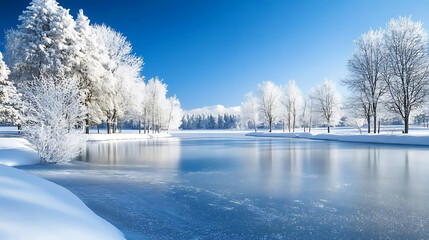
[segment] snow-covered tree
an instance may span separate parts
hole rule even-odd
[[[5,123],[20,124],[21,122],[19,105],[20,101],[20,95],[18,94],[16,89],[12,82],[8,80],[8,76],[10,72],[8,68],[3,60],[2,54],[0,52],[0,123]]]
[[[311,132],[311,130],[312,126],[319,123],[320,119],[320,115],[316,108],[317,108],[316,89],[317,88],[311,88],[307,95],[306,101],[307,99],[307,105],[308,113],[306,118],[308,119],[308,131]]]
[[[385,79],[387,76],[385,71],[386,61],[384,50],[384,46],[383,31],[380,30],[376,31],[370,30],[369,32],[362,35],[358,40],[354,41],[356,48],[352,56],[348,61],[348,69],[350,73],[350,77],[343,81],[343,82],[351,91],[355,98],[359,100],[359,106],[365,107],[365,111],[360,111],[367,120],[368,130],[368,134],[370,131],[370,118],[372,114],[374,126],[373,132],[376,133],[377,117],[377,113],[381,97],[386,93],[386,88]]]
[[[91,124],[100,124],[103,119],[103,104],[105,100],[103,95],[105,91],[103,88],[105,85],[103,81],[106,74],[106,69],[103,65],[103,58],[107,57],[106,52],[102,45],[97,44],[96,37],[93,28],[90,24],[90,20],[85,16],[82,9],[81,9],[78,14],[76,21],[77,41],[80,47],[79,50],[77,70],[78,84],[80,91],[81,102],[85,107],[87,111],[87,114],[85,118],[85,132],[89,135],[89,129]]]
[[[179,98],[178,100],[176,96],[174,96],[167,99],[166,100],[165,109],[163,113],[164,117],[164,127],[167,131],[167,133],[171,130],[175,130],[179,128],[181,124],[183,115],[183,111],[180,106],[180,103]]]
[[[297,86],[295,80],[290,80],[284,89],[281,102],[283,107],[282,111],[283,121],[286,121],[288,126],[288,130],[290,133],[292,129],[295,133],[295,128],[298,123],[299,119],[299,114],[301,113],[302,103],[303,101],[301,91]],[[284,126],[283,129],[284,132]]]
[[[254,128],[254,131],[257,132],[257,126],[260,122],[260,115],[261,117],[260,110],[260,103],[258,98],[254,96],[252,92],[250,92],[245,95],[245,102],[242,103],[241,108],[241,116],[242,120],[246,122],[251,121]]]
[[[77,33],[75,30],[75,23],[69,11],[58,5],[57,1],[53,0],[32,0],[27,8],[19,18],[20,23],[16,29],[8,32],[9,36],[7,38],[8,64],[11,69],[11,78],[17,85],[19,91],[24,82],[47,77],[52,81],[57,82],[60,80],[69,81],[74,74],[78,59],[77,58],[79,45],[77,41]]]
[[[264,81],[263,83],[258,85],[260,97],[261,110],[262,114],[267,122],[269,126],[269,131],[272,132],[272,126],[275,122],[280,114],[281,100],[281,89],[277,85],[270,81]]]
[[[23,127],[25,135],[36,148],[42,162],[65,162],[71,160],[79,154],[82,141],[81,136],[81,132],[76,128],[76,124],[81,120],[82,111],[78,89],[76,85],[76,81],[71,80],[61,79],[62,84],[56,84],[53,80],[42,77],[38,79],[29,80],[25,86],[27,96],[23,102],[26,110]]]
[[[158,77],[154,78],[150,78],[146,86],[146,92],[145,90],[146,98],[146,103],[148,107],[148,116],[149,116],[147,124],[152,127],[152,133],[159,132],[161,127],[163,104],[166,98],[167,89],[167,85],[164,83]]]
[[[304,133],[305,131],[306,133],[306,128],[310,128],[309,125],[311,117],[308,116],[311,114],[311,99],[307,96],[304,100],[302,105],[302,109],[300,117],[300,121],[302,125]]]
[[[330,125],[336,125],[340,121],[341,115],[341,97],[337,90],[336,91],[335,83],[329,80],[325,79],[323,83],[316,88],[314,92],[313,97],[315,100],[315,110],[319,112],[321,117],[325,120],[327,127],[328,134],[330,132]]]
[[[142,81],[140,74],[143,66],[143,60],[132,53],[132,47],[130,42],[126,40],[126,37],[111,28],[104,25],[96,25],[93,30],[96,36],[97,43],[105,49],[107,53],[107,57],[103,63],[107,71],[103,78],[104,85],[103,90],[106,101],[103,105],[103,110],[108,127],[108,133],[110,133],[110,124],[113,120],[113,132],[116,131],[117,120],[124,117],[124,114],[127,110],[127,106],[131,105],[130,103],[137,92],[130,88],[137,82]]]
[[[424,29],[421,22],[413,22],[410,17],[400,17],[397,19],[393,19],[388,23],[385,38],[387,69],[390,77],[386,78],[387,89],[390,94],[389,107],[390,110],[400,115],[404,123],[404,133],[408,133],[410,120],[413,112],[422,107],[428,94],[429,77],[428,40],[427,32]]]

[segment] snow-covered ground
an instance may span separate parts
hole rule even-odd
[[[37,153],[32,147],[30,143],[17,134],[16,128],[0,127],[0,239],[84,239],[124,239],[123,234],[111,224],[98,216],[92,211],[78,198],[73,193],[58,185],[20,170],[16,169],[10,166],[28,165],[38,163],[38,158]]]
[[[23,138],[19,136],[16,127],[0,127],[0,164],[10,166],[14,166],[34,164],[39,162],[38,158],[37,153],[29,142]]]
[[[332,128],[330,134],[326,133],[326,128],[320,128],[312,129],[312,133],[305,132],[301,129],[298,129],[294,132],[283,132],[280,130],[276,130],[271,133],[267,131],[252,132],[245,135],[247,136],[262,137],[274,137],[297,138],[302,138],[318,140],[345,141],[344,142],[370,143],[389,144],[416,145],[425,146],[429,146],[429,128],[411,126],[409,134],[402,134],[402,126],[384,126],[380,134],[372,134],[365,133],[366,129],[362,129],[363,133],[359,135],[359,131],[355,129],[346,127]]]
[[[8,166],[0,165],[0,239],[7,239],[97,239],[124,239],[123,234],[112,225],[95,214],[78,198],[68,190],[56,184]]]

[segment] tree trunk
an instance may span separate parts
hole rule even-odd
[[[269,132],[272,132],[272,121],[270,118],[269,123]]]
[[[380,131],[381,121],[379,118],[378,123],[378,134],[380,134]]]
[[[99,134],[100,133],[99,130],[99,123],[97,126],[97,133]]]
[[[110,126],[111,128],[110,123],[110,119],[111,118],[107,119],[106,123],[107,125],[106,129],[107,127],[107,134],[110,134],[111,133],[111,129]]]
[[[374,134],[377,133],[377,117],[375,111],[373,114],[374,129]]]
[[[368,133],[371,133],[371,126],[370,122],[371,122],[370,116],[367,116],[367,127],[368,131],[367,129]]]
[[[404,133],[407,134],[408,134],[409,128],[409,116],[406,116],[404,120]]]
[[[85,126],[86,124],[85,129],[85,133],[88,134],[89,134],[90,128],[89,120],[89,116],[87,113],[87,118],[85,120]]]
[[[286,122],[282,121],[282,129],[284,133],[285,131],[285,123]]]
[[[327,124],[327,128],[329,134],[330,132],[330,122],[328,119]]]
[[[141,132],[141,119],[139,117],[139,135]]]
[[[295,131],[295,123],[296,125],[295,119],[295,115],[293,115],[293,124],[292,127],[294,133]]]
[[[254,120],[254,129],[256,133],[257,131],[256,122]]]
[[[116,133],[117,127],[117,118],[115,117],[116,113],[115,112],[113,119],[112,117],[113,121],[112,128],[113,126],[112,131],[114,133]]]

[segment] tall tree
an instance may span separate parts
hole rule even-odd
[[[103,86],[105,86],[103,83],[104,78],[103,77],[106,73],[106,69],[103,65],[103,57],[106,57],[106,53],[103,47],[96,42],[96,36],[88,18],[84,14],[82,8],[78,14],[76,21],[77,41],[80,46],[78,54],[78,60],[77,73],[79,90],[82,105],[86,108],[85,127],[85,133],[89,135],[89,131],[91,123],[100,124],[102,120],[103,92]]]
[[[49,76],[49,79],[58,83],[59,80],[71,81],[77,65],[78,45],[76,41],[77,37],[77,33],[75,30],[75,23],[69,11],[58,5],[57,1],[53,0],[32,0],[27,8],[19,18],[20,23],[16,30],[8,32],[7,42],[8,59],[8,63],[11,69],[11,79],[18,84],[18,88],[27,81]]]
[[[152,133],[155,133],[155,131],[160,131],[161,125],[162,116],[163,104],[165,100],[167,91],[167,85],[164,83],[158,77],[154,78],[150,78],[146,86],[146,96],[148,107],[149,112],[148,112],[150,124],[152,125]]]
[[[371,130],[370,118],[372,114],[374,127],[373,131],[376,134],[377,112],[381,97],[386,93],[386,88],[385,79],[387,76],[385,72],[385,68],[386,60],[384,52],[383,37],[384,32],[380,30],[376,31],[370,30],[369,32],[362,35],[358,40],[354,41],[356,47],[352,56],[348,61],[347,66],[351,76],[343,82],[353,93],[358,100],[359,98],[359,104],[368,110],[361,112],[365,114],[364,116],[367,120],[368,128],[368,134]]]
[[[21,117],[20,116],[19,106],[20,98],[20,94],[18,94],[16,89],[12,82],[8,80],[8,76],[10,72],[8,68],[3,60],[2,54],[0,52],[0,123],[6,123],[4,122],[15,124],[20,124]]]
[[[106,100],[103,109],[108,126],[113,120],[113,132],[115,132],[118,118],[122,118],[127,110],[127,107],[131,105],[129,101],[132,100],[136,93],[131,87],[134,86],[135,82],[142,81],[140,74],[143,67],[143,60],[132,53],[132,47],[130,42],[121,33],[117,32],[111,28],[104,25],[95,25],[94,30],[98,44],[102,46],[107,52],[107,57],[103,64],[107,70],[107,72],[104,77],[104,93]],[[108,133],[110,133],[110,126],[108,128]]]
[[[282,105],[284,106],[284,111],[283,115],[286,116],[286,119],[288,123],[288,129],[290,133],[292,129],[294,133],[295,132],[295,128],[299,120],[299,115],[301,111],[303,99],[302,98],[301,90],[297,87],[295,80],[290,80],[287,85],[284,89],[282,101]]]
[[[409,129],[410,117],[413,111],[421,107],[428,96],[429,75],[428,49],[427,48],[428,41],[427,32],[424,30],[421,22],[413,22],[410,17],[400,17],[397,19],[393,19],[388,23],[385,36],[385,40],[387,67],[390,77],[386,78],[387,88],[390,94],[389,107],[390,110],[400,115],[404,123],[404,133],[408,133]]]

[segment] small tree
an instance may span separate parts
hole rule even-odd
[[[57,84],[50,78],[41,77],[28,82],[25,88],[27,96],[23,101],[26,111],[24,118],[24,132],[29,141],[36,147],[42,162],[46,163],[65,162],[71,160],[79,154],[81,141],[81,132],[76,128],[76,124],[81,120],[83,113],[79,103],[79,95],[75,80],[71,79],[61,79],[61,84]]]
[[[183,112],[183,111],[180,106],[180,101],[176,98],[178,97],[174,96],[167,99],[165,99],[165,104],[166,102],[164,113],[163,113],[165,121],[164,122],[167,132],[168,134],[169,130],[174,130],[178,129],[182,122]]]
[[[252,92],[249,92],[249,93],[245,95],[245,101],[246,102],[242,103],[241,110],[241,116],[242,120],[247,121],[245,122],[251,121],[253,125],[255,133],[256,131],[257,133],[257,125],[259,124],[260,120],[260,105],[259,101],[257,97],[253,96]]]
[[[316,106],[316,110],[320,113],[321,118],[322,118],[326,121],[328,134],[330,132],[330,126],[338,124],[341,117],[341,98],[337,90],[336,91],[335,83],[326,79],[325,78],[324,82],[315,89],[314,96]]]
[[[281,92],[280,88],[272,82],[268,81],[264,81],[262,84],[258,85],[261,103],[261,111],[262,113],[269,125],[269,132],[272,132],[272,124],[275,122],[279,115],[280,110]]]

